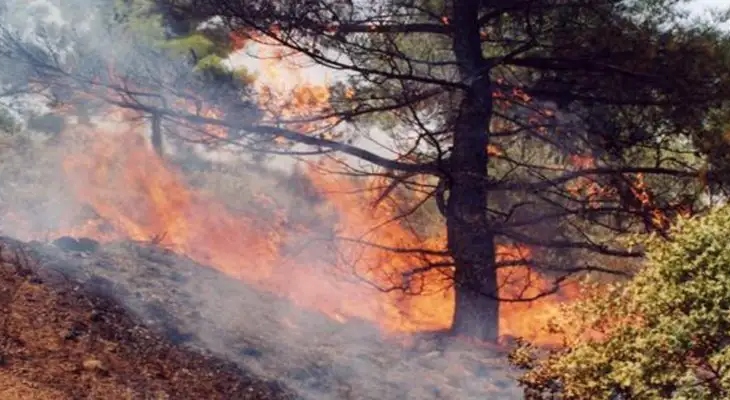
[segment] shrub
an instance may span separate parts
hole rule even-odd
[[[528,370],[520,379],[529,399],[713,399],[730,398],[730,246],[730,207],[723,207],[703,217],[682,220],[673,228],[672,239],[668,241],[653,237],[642,240],[648,252],[645,267],[630,281],[601,288],[595,286],[587,290],[585,300],[567,308],[564,320],[558,321],[556,327],[569,337],[564,348],[541,356],[535,347],[525,343],[512,353],[513,363]]]

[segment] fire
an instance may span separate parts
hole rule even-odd
[[[179,129],[178,134],[182,137],[192,141],[204,142],[202,143],[213,141],[217,139],[225,139],[228,135],[227,129],[222,126],[208,124],[204,124],[199,130],[195,130],[192,135],[186,133]],[[202,101],[195,102],[181,100],[176,103],[176,106],[185,110],[192,115],[198,115],[205,118],[216,120],[221,120],[224,116],[222,112],[214,108],[200,105]]]
[[[313,241],[305,256],[290,256],[286,245],[302,237],[314,237],[307,227],[291,226],[285,210],[279,210],[273,219],[233,212],[213,195],[189,186],[183,173],[154,154],[144,139],[144,127],[131,122],[136,116],[133,112],[116,109],[111,111],[98,126],[77,125],[68,127],[62,136],[69,151],[63,163],[68,182],[78,200],[93,209],[98,217],[58,233],[90,237],[105,241],[120,239],[154,241],[261,289],[279,294],[301,307],[317,310],[340,322],[356,319],[368,320],[389,334],[448,329],[454,312],[454,290],[450,285],[451,267],[443,266],[409,276],[409,272],[425,263],[445,264],[449,258],[440,254],[446,243],[444,231],[422,238],[404,224],[392,221],[401,212],[395,202],[375,201],[380,193],[375,187],[382,183],[374,179],[360,195],[351,195],[357,189],[353,182],[307,169],[306,176],[319,191],[336,217],[336,239]],[[270,120],[308,133],[327,128],[328,119],[307,119],[312,115],[320,115],[330,110],[328,85],[309,85],[294,65],[282,64],[283,54],[271,54],[264,61],[257,85],[260,103]],[[534,302],[504,303],[500,312],[501,335],[526,337],[536,343],[555,343],[559,339],[538,329],[560,311],[559,298],[544,298]],[[515,266],[499,270],[500,297],[532,296],[549,287],[549,282],[526,266]],[[497,251],[499,260],[519,260],[529,257],[529,250],[519,246],[502,246]],[[408,251],[392,252],[396,249],[430,249],[430,255]],[[214,108],[195,111],[211,117],[220,116]],[[576,292],[568,288],[559,293],[566,298],[573,298]],[[495,146],[486,151],[499,155],[500,149]],[[237,37],[238,45],[243,46],[249,41]],[[224,132],[211,131],[211,135],[220,137]],[[191,104],[181,104],[190,110]],[[400,286],[403,290],[388,290]]]
[[[647,185],[644,174],[639,173],[634,175],[624,174],[629,184],[629,189],[635,204],[631,205],[632,211],[638,211],[648,216],[647,229],[654,231],[666,231],[670,226],[672,222],[671,216],[658,207],[652,194]],[[616,188],[599,184],[593,177],[585,176],[568,183],[567,190],[576,197],[586,199],[590,207],[599,208],[604,201],[615,201],[619,196]],[[593,169],[597,167],[595,159],[588,155],[572,155],[569,159],[573,167],[578,170],[585,169]],[[672,205],[677,215],[688,216],[692,213],[691,206],[680,202]]]
[[[403,333],[447,329],[453,315],[454,294],[449,285],[450,268],[434,269],[413,277],[407,288],[418,295],[404,294],[400,291],[377,290],[403,284],[404,273],[426,262],[445,261],[446,257],[391,252],[389,248],[423,248],[436,251],[444,248],[445,238],[442,233],[420,238],[404,225],[397,223],[384,224],[400,212],[395,203],[387,201],[372,206],[379,192],[373,188],[383,183],[373,180],[363,195],[351,196],[356,188],[352,182],[319,173],[313,168],[307,170],[307,178],[326,198],[328,206],[336,216],[337,236],[359,240],[336,240],[322,244],[315,241],[307,254],[327,253],[340,255],[335,258],[300,257],[287,255],[286,244],[310,233],[307,227],[292,227],[287,220],[285,210],[277,213],[275,218],[265,218],[233,212],[212,195],[188,186],[182,173],[155,155],[142,135],[144,126],[129,121],[134,119],[130,112],[118,110],[110,114],[98,126],[74,125],[61,135],[69,151],[62,164],[69,184],[77,199],[94,210],[99,218],[83,221],[72,228],[54,234],[92,237],[104,241],[127,239],[144,241],[157,240],[164,246],[264,290],[280,294],[299,306],[320,311],[342,323],[355,318],[372,322],[388,333]],[[546,299],[532,303],[505,303],[500,317],[503,335],[523,336],[545,344],[558,340],[535,329],[559,310],[556,301]],[[500,272],[502,298],[514,296],[526,287],[528,296],[547,284],[538,275],[523,267],[510,267]],[[502,247],[499,251],[500,259],[507,260],[526,256],[527,249]],[[368,232],[372,227],[382,224],[381,228]],[[261,203],[271,200],[261,195]],[[377,246],[362,245],[373,241]]]
[[[235,48],[247,54],[254,54],[257,60],[256,71],[257,78],[252,83],[257,94],[259,107],[264,111],[269,123],[283,124],[286,128],[301,132],[309,133],[327,131],[337,119],[326,116],[332,112],[330,102],[329,77],[325,74],[307,73],[307,60],[303,54],[285,50],[272,38],[249,32],[230,34]],[[324,118],[311,118],[318,115],[325,115]],[[355,94],[350,88],[347,93]]]

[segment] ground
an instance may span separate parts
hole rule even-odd
[[[370,322],[351,319],[344,324],[317,311],[294,304],[286,294],[301,288],[295,280],[276,291],[236,279],[154,244],[127,240],[100,244],[52,237],[43,232],[66,232],[63,216],[74,215],[81,220],[99,217],[72,191],[73,178],[59,173],[59,167],[68,157],[69,149],[42,135],[0,135],[0,234],[43,240],[24,243],[0,236],[0,246],[20,248],[31,258],[36,279],[11,275],[3,285],[12,293],[29,293],[41,298],[21,304],[15,295],[7,309],[15,309],[14,332],[0,350],[8,362],[1,370],[0,385],[14,382],[13,390],[38,390],[16,398],[41,398],[41,389],[51,398],[97,398],[93,393],[105,393],[101,398],[153,398],[159,389],[173,399],[287,398],[274,388],[283,385],[303,400],[447,400],[522,399],[522,393],[513,379],[520,373],[509,368],[505,355],[494,349],[450,338],[442,333],[397,336],[386,335]],[[256,215],[267,221],[273,209],[295,210],[286,218],[290,224],[312,227],[314,232],[331,234],[328,207],[320,214],[318,197],[310,194],[301,199],[302,180],[285,181],[242,164],[231,171],[186,172],[193,186],[224,200],[226,207],[244,215]],[[113,308],[126,325],[119,326],[116,317],[93,322],[90,315]],[[82,295],[106,299],[107,308],[96,307],[76,297]],[[276,200],[276,208],[258,204],[255,195],[261,193]],[[240,269],[257,268],[255,256],[241,260]],[[347,293],[321,293],[328,302],[336,302]],[[93,378],[108,386],[94,386],[87,382]],[[168,347],[154,352],[157,343]],[[0,391],[0,399],[10,398]],[[26,329],[31,326],[50,328]]]
[[[284,297],[259,289],[153,244],[126,241],[97,245],[69,240],[23,243],[0,237],[0,243],[19,248],[39,273],[31,276],[6,271],[11,304],[16,315],[6,357],[14,378],[31,379],[40,388],[70,392],[69,398],[98,398],[94,393],[110,393],[112,386],[118,395],[103,398],[279,399],[288,398],[290,390],[301,400],[381,400],[385,399],[444,400],[522,399],[522,393],[514,382],[517,372],[508,367],[503,350],[451,338],[438,333],[396,336],[385,335],[366,321],[339,322],[314,310],[304,310]],[[231,364],[194,354],[201,352],[227,359]],[[93,295],[104,300],[95,307],[85,296]],[[23,351],[35,354],[34,358],[23,358]],[[144,397],[121,393],[146,393]],[[49,398],[60,398],[53,392],[48,393]],[[98,312],[108,316],[99,320]]]
[[[16,255],[6,246],[2,246],[0,277],[0,396],[3,400],[49,399],[229,399],[274,400],[294,398],[277,384],[252,377],[233,364],[199,352],[179,347],[139,324],[129,312],[111,299],[89,293],[72,282],[46,280],[28,265],[23,257],[15,263]]]

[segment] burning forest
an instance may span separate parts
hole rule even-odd
[[[554,328],[564,317],[566,307],[590,296],[582,283],[621,284],[642,268],[644,252],[631,242],[638,235],[670,239],[674,221],[710,210],[723,190],[723,141],[706,138],[724,129],[726,86],[715,83],[729,76],[709,38],[689,35],[648,40],[675,15],[637,23],[626,16],[631,7],[591,2],[571,7],[572,1],[534,10],[527,4],[509,10],[472,1],[358,5],[316,0],[293,8],[287,0],[270,7],[231,1],[128,0],[114,5],[99,0],[89,21],[78,20],[73,6],[38,1],[26,9],[16,3],[1,10],[0,55],[8,64],[6,97],[15,99],[7,120],[30,115],[28,124],[3,128],[0,234],[26,242],[38,259],[81,282],[103,281],[110,292],[155,327],[181,343],[210,349],[264,376],[283,381],[310,398],[476,398],[488,393],[519,396],[503,354],[516,340],[546,349],[563,348],[576,338]],[[681,53],[705,60],[701,69],[666,61]],[[418,358],[387,369],[388,352]],[[37,120],[55,121],[51,128],[34,125]],[[314,366],[296,373],[296,363]],[[608,14],[612,24],[597,23]]]
[[[382,202],[373,207],[384,186],[375,179],[360,188],[346,178],[319,175],[315,166],[308,166],[301,178],[323,198],[320,208],[332,210],[324,218],[334,221],[330,229],[341,241],[314,231],[306,225],[292,226],[287,217],[295,211],[277,207],[277,200],[263,193],[252,201],[257,202],[250,213],[233,211],[212,193],[193,187],[180,169],[158,157],[145,139],[146,126],[135,122],[135,113],[114,110],[101,117],[98,124],[71,126],[59,136],[65,153],[58,168],[63,172],[62,179],[76,201],[94,217],[85,219],[72,215],[54,231],[34,231],[22,223],[34,219],[29,215],[12,215],[12,235],[26,241],[65,236],[89,238],[102,242],[129,240],[155,243],[267,291],[278,294],[307,309],[319,311],[342,323],[353,318],[367,320],[388,334],[448,330],[453,316],[454,295],[450,288],[448,271],[435,271],[415,276],[404,292],[390,289],[400,287],[414,265],[424,264],[423,255],[407,249],[422,249],[429,254],[426,263],[446,263],[445,240],[442,232],[423,238],[406,225],[398,224],[399,209],[390,202]],[[502,335],[525,337],[547,344],[555,341],[535,327],[544,323],[557,311],[561,296],[574,297],[576,292],[563,288],[558,296],[533,302],[506,304],[500,316]],[[548,282],[525,266],[517,265],[504,270],[500,278],[504,296],[534,295],[547,288]],[[505,246],[499,250],[499,260],[518,261],[527,258],[527,248]],[[307,253],[310,246],[329,248],[336,257],[316,257]],[[114,144],[124,142],[124,148]],[[252,260],[251,265],[240,260]]]

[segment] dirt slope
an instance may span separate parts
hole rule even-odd
[[[123,308],[113,300],[92,294],[74,282],[44,277],[42,271],[32,270],[33,264],[10,249],[7,242],[0,241],[0,318],[0,400],[123,399],[238,399],[275,400],[293,398],[277,385],[249,376],[233,364],[187,349],[183,349],[142,326]]]
[[[145,243],[122,242],[99,245],[68,240],[54,243],[14,243],[40,264],[36,267],[46,282],[78,286],[81,291],[101,294],[111,298],[153,332],[161,335],[176,345],[220,355],[262,380],[280,382],[306,400],[384,400],[397,399],[420,400],[445,400],[522,399],[522,394],[514,380],[515,372],[509,368],[500,350],[454,340],[438,335],[408,336],[409,346],[391,337],[383,337],[375,327],[364,321],[338,322],[317,312],[300,308],[283,297],[264,291],[167,250]],[[164,376],[167,382],[187,382],[184,386],[165,389],[178,391],[169,398],[208,398],[216,398],[214,394],[201,396],[191,395],[193,387],[216,387],[224,393],[229,390],[240,390],[234,395],[221,395],[228,399],[245,398],[248,389],[237,388],[236,384],[179,375],[179,367],[167,367],[162,373],[159,366],[135,371],[137,375]],[[78,318],[58,321],[58,330],[47,334],[57,343],[86,349],[83,335],[70,344],[60,338]],[[159,359],[170,352],[161,350],[153,353],[133,354],[133,358]],[[276,396],[264,385],[242,379],[265,396]],[[76,367],[80,376],[92,376],[89,371]],[[109,361],[91,352],[106,365],[113,365]],[[37,302],[29,306],[28,312],[38,307]],[[86,318],[81,320],[85,325],[94,327]],[[89,305],[85,312],[90,314],[95,307]],[[132,337],[141,341],[146,333]],[[85,361],[80,355],[74,366]],[[31,282],[25,282],[23,287],[34,287]],[[109,334],[125,331],[114,328]],[[145,389],[138,392],[154,393]]]

